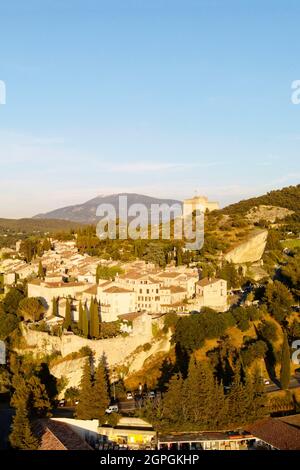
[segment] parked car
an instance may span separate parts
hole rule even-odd
[[[111,405],[104,411],[108,414],[114,413],[112,412],[118,413],[119,410],[118,405]]]
[[[58,406],[60,407],[64,407],[66,402],[63,398],[62,400],[59,401]]]
[[[264,385],[270,385],[270,380],[268,379],[264,379]]]
[[[127,392],[126,396],[127,400],[132,400],[133,398],[133,393],[129,391],[130,392]]]
[[[149,391],[148,394],[148,398],[155,398],[155,392],[153,391]]]

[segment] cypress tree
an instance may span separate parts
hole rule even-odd
[[[71,328],[72,323],[71,312],[71,305],[69,299],[67,299],[66,302],[65,316],[63,324],[63,326],[66,330],[70,330]]]
[[[52,303],[52,315],[56,317],[58,316],[58,308],[57,299],[54,297],[53,296]]]
[[[76,415],[78,419],[92,419],[94,414],[93,405],[94,400],[92,383],[91,368],[90,359],[88,358],[85,363],[79,389],[79,402],[76,411]]]
[[[38,272],[38,276],[40,279],[44,279],[44,270],[41,259],[39,262]]]
[[[95,298],[96,299],[92,299],[90,309],[90,328],[91,334],[90,332],[91,337],[96,338],[99,336],[99,316],[97,299]]]
[[[33,434],[31,428],[27,410],[24,403],[20,403],[16,410],[16,413],[13,419],[12,431],[9,437],[10,444],[13,448],[23,450],[34,450],[38,448],[39,444],[38,440]]]
[[[88,312],[86,306],[85,307],[83,310],[82,330],[84,338],[85,337],[88,338],[89,334],[89,323]]]
[[[81,300],[80,300],[78,312],[78,328],[80,333],[83,333],[84,315],[84,312]]]
[[[290,377],[291,373],[290,368],[290,352],[287,335],[284,331],[283,343],[282,347],[281,360],[280,380],[281,388],[284,390],[289,388]]]
[[[100,360],[95,372],[93,390],[93,417],[99,419],[100,422],[103,422],[105,414],[105,411],[108,406],[110,401],[109,394],[109,385],[107,379],[107,375],[105,367],[103,360]]]

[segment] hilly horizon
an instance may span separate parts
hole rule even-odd
[[[166,204],[170,205],[175,204],[182,204],[182,201],[166,198],[157,198],[150,196],[133,193],[119,193],[115,194],[98,196],[81,204],[71,205],[56,209],[49,212],[37,214],[32,219],[58,219],[81,223],[94,223],[100,218],[96,216],[97,207],[101,204],[109,204],[113,205],[118,216],[118,200],[119,196],[127,196],[128,207],[134,204],[142,204],[147,207],[148,212],[152,204]]]
[[[128,206],[138,203],[146,206],[149,211],[151,204],[182,204],[182,201],[169,198],[157,198],[150,196],[133,193],[118,193],[105,196],[98,196],[81,204],[71,205],[56,209],[52,211],[35,215],[32,219],[49,219],[64,220],[84,224],[97,222],[96,212],[97,208],[100,204],[112,204],[115,208],[118,216],[118,197],[121,195],[126,195],[128,199]],[[242,200],[219,209],[224,213],[230,214],[234,212],[244,214],[254,206],[263,205],[271,205],[290,209],[300,214],[300,184],[286,187],[276,190],[270,191],[262,195]]]

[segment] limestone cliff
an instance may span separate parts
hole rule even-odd
[[[262,256],[266,246],[268,231],[266,230],[262,230],[254,232],[246,241],[241,243],[232,249],[224,255],[225,261],[231,262],[235,264],[239,264],[258,261]]]
[[[72,387],[78,388],[81,380],[82,374],[82,370],[86,360],[86,357],[70,360],[64,361],[50,367],[50,371],[52,375],[59,379],[63,377],[68,380],[65,388],[60,394],[59,398],[63,398],[65,389]]]

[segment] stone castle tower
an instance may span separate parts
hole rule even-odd
[[[185,217],[192,213],[193,211],[198,210],[204,212],[208,209],[208,211],[219,210],[219,203],[217,202],[212,202],[208,201],[208,198],[204,196],[196,196],[192,198],[184,200],[183,203],[183,216]]]

